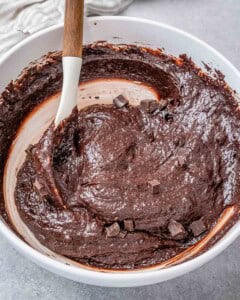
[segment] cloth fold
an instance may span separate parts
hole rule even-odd
[[[65,1],[63,0],[0,0],[0,56],[17,43],[32,34],[40,30],[59,23],[63,22],[64,16],[64,7]],[[112,15],[120,12],[133,2],[133,0],[85,0],[85,12],[86,16],[99,15]]]

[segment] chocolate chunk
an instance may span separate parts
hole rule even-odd
[[[122,95],[120,95],[115,98],[113,100],[114,105],[118,108],[122,108],[128,105],[129,103],[129,101]]]
[[[129,165],[130,164],[126,161],[124,160],[120,162],[119,165],[119,169],[122,170],[127,170]]]
[[[36,178],[33,184],[34,187],[38,190],[39,190],[43,187],[42,184],[41,185],[37,179]]]
[[[131,232],[134,231],[134,224],[133,220],[129,219],[125,219],[127,220],[124,220],[124,227],[127,231]]]
[[[168,105],[168,101],[165,99],[161,99],[158,104],[159,104],[159,106],[160,110],[164,110],[167,106]]]
[[[33,184],[33,187],[36,192],[43,198],[45,198],[45,200],[49,198],[48,194],[46,190],[40,182],[36,179],[35,180]],[[49,202],[51,201],[46,200]]]
[[[172,239],[176,240],[180,240],[185,238],[187,235],[187,233],[185,229],[182,224],[172,219],[171,219],[168,225],[168,229]]]
[[[165,112],[164,117],[167,122],[172,122],[173,120],[173,115],[169,114],[170,113],[166,113]]]
[[[181,166],[182,167],[185,163],[185,158],[183,156],[179,156],[181,157],[178,157],[178,162],[179,166]]]
[[[148,133],[148,137],[151,143],[152,142],[155,140],[154,132],[152,131]]]
[[[222,177],[219,175],[218,175],[214,178],[214,182],[216,186],[222,185],[221,184],[223,181]]]
[[[221,146],[224,144],[227,138],[225,134],[221,132],[220,132],[216,134],[215,138],[217,143]]]
[[[154,179],[155,180],[149,181],[149,185],[151,189],[152,194],[158,194],[160,190],[160,183],[159,181]]]
[[[177,104],[179,100],[177,99],[172,98],[168,98],[168,100],[167,100],[169,104],[174,105],[176,102]]]
[[[174,146],[177,147],[179,146],[180,142],[179,138],[175,138],[173,141]]]
[[[179,166],[184,169],[186,169],[187,168],[186,157],[182,156],[179,156],[178,159],[178,166]]]
[[[152,101],[154,102],[150,103],[149,112],[150,113],[152,114],[153,113],[159,108],[159,105],[157,101]]]
[[[199,220],[192,222],[189,227],[195,237],[199,236],[201,234],[207,230],[206,226],[203,221],[204,220],[200,219]]]
[[[155,100],[151,100],[147,99],[145,100],[141,100],[140,104],[141,106],[145,111],[149,112],[150,107],[150,103],[151,103]]]
[[[152,113],[156,111],[159,107],[159,105],[157,101],[156,100],[146,99],[147,100],[142,100],[140,103],[140,104],[144,109],[147,112],[151,114]]]
[[[179,138],[179,145],[180,147],[184,147],[186,142],[185,137],[183,136]]]
[[[173,144],[177,147],[180,146],[178,147],[183,147],[185,144],[185,137],[184,136],[180,136],[176,138],[175,138],[173,143],[175,143]]]
[[[111,225],[105,228],[106,229],[106,233],[107,237],[114,237],[118,236],[118,235],[120,232],[120,227],[118,223],[116,222]]]
[[[127,234],[127,231],[121,231],[118,235],[119,238],[125,238]]]

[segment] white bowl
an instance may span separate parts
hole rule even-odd
[[[204,69],[203,61],[218,69],[226,76],[226,80],[230,87],[240,93],[240,74],[236,68],[225,58],[219,53],[205,43],[190,35],[175,28],[159,23],[142,19],[123,17],[95,17],[89,19],[85,34],[85,43],[89,43],[101,40],[105,40],[111,43],[122,43],[143,45],[156,48],[157,47],[164,48],[166,52],[177,56],[182,53],[185,53],[192,58],[195,63]],[[65,260],[58,256],[50,257],[30,246],[16,235],[3,220],[0,220],[0,231],[10,242],[14,247],[34,262],[48,270],[67,278],[77,281],[99,286],[120,287],[141,286],[165,281],[174,278],[191,271],[199,267],[220,253],[236,239],[240,233],[240,220],[235,224],[217,243],[204,253],[199,255],[195,258],[191,258],[194,251],[183,259],[178,259],[178,264],[174,266],[174,263],[135,271],[104,271],[78,266],[73,263],[67,264]],[[49,28],[38,33],[25,40],[13,48],[1,59],[0,64],[1,75],[0,90],[3,90],[6,85],[19,74],[24,67],[30,62],[38,58],[49,51],[53,51],[61,48],[63,27],[60,25]],[[232,216],[233,211],[230,208],[222,218],[222,223]],[[215,234],[212,232],[205,241],[206,242]],[[188,261],[184,262],[186,258],[190,258]],[[199,248],[195,251],[200,252]],[[204,242],[200,244],[204,246]]]

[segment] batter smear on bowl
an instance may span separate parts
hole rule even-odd
[[[219,78],[214,79],[204,74],[184,55],[177,59],[164,53],[134,46],[91,45],[85,47],[81,81],[100,78],[122,78],[146,83],[156,90],[159,95],[159,101],[148,99],[142,101],[136,106],[131,105],[125,95],[120,95],[110,104],[90,105],[79,111],[75,109],[69,118],[63,121],[58,128],[50,126],[36,145],[30,145],[27,151],[26,159],[18,174],[15,196],[18,210],[23,220],[41,243],[58,253],[88,265],[110,269],[131,269],[158,264],[178,254],[208,233],[228,205],[238,205],[238,198],[240,190],[239,167],[240,118],[237,102],[233,94]],[[54,88],[50,87],[49,77],[61,77],[60,53],[53,53],[44,58],[48,62],[40,66],[36,72],[36,78],[40,78],[42,89],[48,90],[46,97],[55,93],[61,86],[61,80],[56,80]],[[35,83],[30,81],[28,86],[19,87],[28,92],[28,97],[37,104],[39,91],[33,96],[31,86]]]

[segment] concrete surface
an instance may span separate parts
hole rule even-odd
[[[40,268],[18,254],[2,237],[0,243],[0,300],[37,299],[65,299],[69,300],[76,299],[95,299],[99,300],[106,299],[182,299],[228,299],[240,299],[240,238],[223,253],[214,260],[196,271],[174,280],[164,283],[140,288],[112,289],[94,287],[69,281],[52,274]],[[171,24],[194,34],[209,43],[221,52],[240,69],[240,0],[135,0],[134,4],[125,11],[123,15],[143,17]]]

